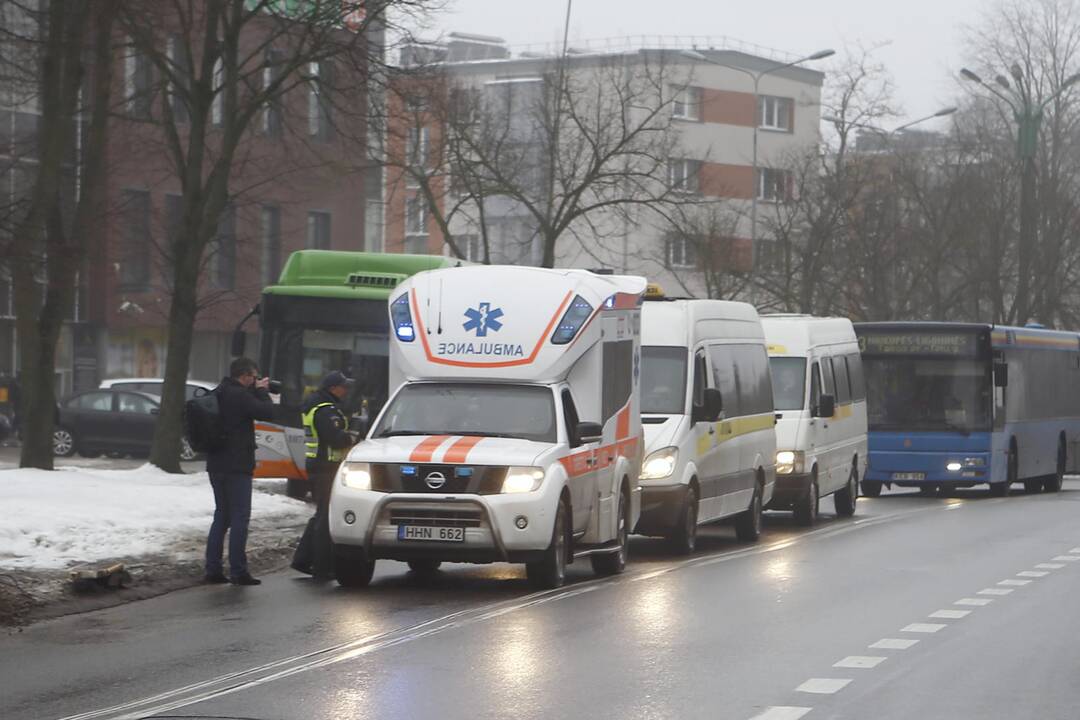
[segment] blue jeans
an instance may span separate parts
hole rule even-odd
[[[225,473],[210,473],[210,481],[214,492],[215,504],[214,516],[207,540],[205,567],[208,575],[223,573],[222,561],[225,533],[229,529],[229,560],[231,575],[234,579],[247,573],[246,544],[251,507],[252,475]]]

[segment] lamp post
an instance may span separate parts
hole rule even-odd
[[[1035,243],[1038,220],[1038,210],[1036,200],[1036,158],[1040,128],[1044,110],[1051,102],[1080,79],[1080,73],[1067,77],[1053,94],[1041,101],[1035,98],[1031,82],[1026,79],[1020,66],[1014,63],[1009,70],[1016,84],[1015,88],[1004,75],[999,74],[993,79],[1001,90],[986,82],[977,74],[966,68],[961,69],[960,74],[966,80],[976,83],[1007,104],[1012,111],[1017,127],[1017,155],[1021,165],[1020,224],[1017,254],[1018,274],[1015,323],[1024,323],[1029,319],[1030,309],[1029,303],[1031,254]]]
[[[755,258],[758,254],[757,231],[757,210],[760,182],[758,176],[758,134],[761,117],[759,88],[761,79],[766,75],[807,62],[824,59],[835,54],[834,49],[823,49],[807,56],[757,72],[712,59],[697,51],[687,50],[682,52],[683,56],[693,60],[737,71],[749,76],[753,81],[754,115],[752,141],[752,169],[754,186],[752,190],[751,205],[751,241]]]
[[[848,122],[841,118],[831,115],[823,115],[821,119],[839,127],[843,126],[863,128],[879,134],[884,137],[890,136],[932,119],[948,116],[954,114],[959,108],[950,106],[941,109],[931,114],[909,122],[896,127],[891,130],[886,130],[872,125],[855,122]]]

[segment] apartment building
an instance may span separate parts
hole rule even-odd
[[[603,117],[597,124],[647,129],[662,141],[649,140],[648,152],[627,152],[615,159],[625,165],[626,196],[619,202],[610,183],[595,210],[573,221],[553,248],[556,266],[602,268],[645,275],[678,292],[706,295],[705,273],[712,271],[747,272],[754,262],[752,211],[755,197],[759,217],[791,190],[784,168],[791,155],[818,143],[822,73],[803,67],[784,67],[798,58],[726,41],[629,39],[570,47],[563,65],[555,48],[509,48],[498,38],[451,33],[447,44],[410,47],[402,54],[402,70],[388,104],[385,246],[387,251],[451,253],[448,232],[458,252],[470,260],[540,265],[543,259],[544,234],[530,205],[560,200],[574,190],[550,163],[571,164],[583,139],[570,115]],[[459,96],[471,97],[484,118],[500,118],[499,144],[514,148],[511,157],[521,183],[534,185],[529,197],[506,197],[495,191],[473,199],[471,212],[465,212],[452,164],[471,162],[452,137],[462,131],[452,112]],[[558,96],[564,134],[556,143],[551,121]],[[585,107],[576,107],[571,91],[553,93],[554,87],[581,87]],[[651,178],[647,201],[632,201],[631,194],[642,191],[643,172]],[[620,175],[619,167],[605,168],[612,177]],[[593,127],[594,136],[613,136]],[[650,156],[643,165],[634,156]]]

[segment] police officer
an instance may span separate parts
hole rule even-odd
[[[341,403],[348,395],[354,381],[338,371],[332,371],[322,379],[319,389],[305,400],[302,417],[306,442],[306,471],[313,485],[313,493],[318,506],[304,536],[310,535],[310,552],[305,552],[303,537],[292,567],[310,573],[317,579],[329,579],[332,575],[332,545],[329,530],[328,515],[331,487],[339,465],[350,447],[355,444],[355,439],[348,429],[348,420]]]

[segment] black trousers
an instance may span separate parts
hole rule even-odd
[[[329,527],[329,506],[332,484],[337,471],[337,464],[320,465],[309,469],[309,476],[313,484],[313,493],[316,504],[316,512],[313,519],[312,554],[311,566],[314,575],[329,576],[333,574],[333,549]]]

